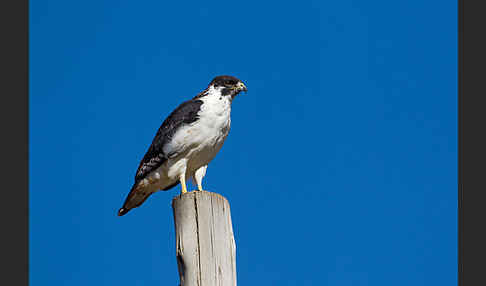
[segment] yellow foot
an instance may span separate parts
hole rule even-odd
[[[182,194],[188,193],[187,192],[187,190],[185,178],[186,177],[182,176],[180,178],[180,182],[182,189]]]
[[[185,185],[182,185],[182,188],[181,193],[183,194],[187,193],[187,189]]]

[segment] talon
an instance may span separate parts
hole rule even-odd
[[[186,183],[185,179],[185,175],[181,175],[180,178],[180,183],[182,187],[182,194],[188,193],[187,192]]]
[[[185,183],[185,182],[181,184],[182,186],[182,194],[183,194],[187,193],[187,189]]]

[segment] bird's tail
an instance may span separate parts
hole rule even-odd
[[[150,189],[151,188],[147,187],[141,186],[141,184],[135,183],[131,189],[122,207],[123,208],[120,208],[118,212],[118,216],[122,216],[129,212],[132,209],[138,207],[153,193]]]

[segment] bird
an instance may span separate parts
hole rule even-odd
[[[197,185],[197,191],[203,191],[202,180],[206,174],[207,166],[221,149],[230,130],[231,120],[231,108],[234,98],[242,92],[247,92],[247,86],[236,77],[228,75],[221,75],[213,78],[207,87],[191,99],[182,103],[164,120],[153,139],[150,146],[140,162],[135,175],[135,181],[122,206],[118,211],[118,217],[126,214],[132,209],[141,206],[151,194],[161,190],[166,191],[180,184],[182,194],[187,192],[186,181],[190,179]]]

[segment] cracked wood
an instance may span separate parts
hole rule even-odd
[[[218,194],[204,191],[195,191],[176,196],[172,202],[176,233],[176,253],[181,286],[236,286],[236,263],[235,259],[236,249],[232,226],[229,202],[222,196]]]

